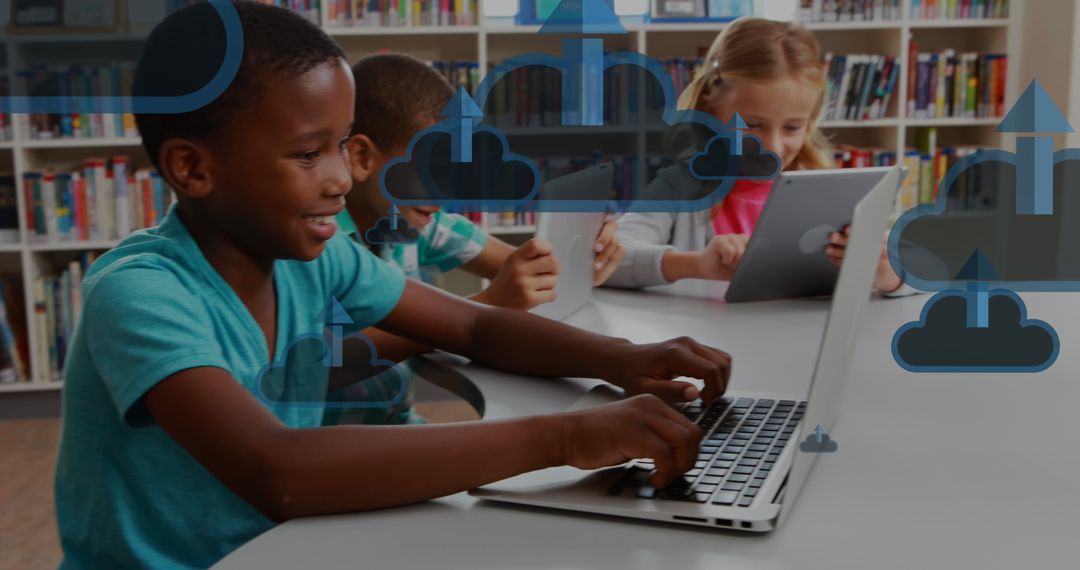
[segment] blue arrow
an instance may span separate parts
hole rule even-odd
[[[603,40],[592,38],[578,38],[562,40],[564,62],[566,66],[563,73],[562,92],[562,124],[568,126],[602,126],[604,93],[603,74],[604,65]]]
[[[1024,93],[998,126],[997,132],[1018,133],[1039,133],[1045,136],[1017,137],[1016,185],[1016,210],[1018,215],[1053,215],[1053,143],[1049,133],[1075,132],[1057,106],[1038,81],[1034,79]]]
[[[623,34],[627,33],[625,29],[607,1],[603,0],[562,0],[540,28],[539,33],[546,34],[587,35],[610,34]]]
[[[323,362],[324,366],[337,368],[343,366],[343,325],[355,323],[335,297],[331,297],[329,302],[318,318],[330,331],[330,350]]]
[[[744,130],[748,129],[748,126],[739,113],[736,112],[730,122],[725,124],[725,128],[732,133],[731,137],[733,142],[732,156],[742,156]]]
[[[562,86],[562,124],[569,126],[603,126],[604,77],[603,39],[594,38],[563,39],[563,57],[565,64]],[[542,34],[585,35],[610,34],[626,34],[625,29],[606,0],[562,0],[538,31]]]
[[[822,438],[823,432],[822,428],[819,423],[816,427],[814,432],[816,436],[817,443],[822,443]]]
[[[957,280],[968,281],[967,292],[967,308],[966,327],[971,328],[987,328],[989,324],[989,286],[984,282],[1000,279],[999,275],[986,257],[982,254],[980,249],[976,249],[956,276]]]
[[[392,204],[391,213],[390,212],[391,230],[398,230],[398,219],[400,211],[396,204]]]
[[[474,122],[483,117],[483,112],[469,94],[462,86],[449,103],[442,109],[442,117],[452,122],[451,132],[452,136],[451,143],[451,160],[456,163],[467,163],[472,162],[472,143]]]

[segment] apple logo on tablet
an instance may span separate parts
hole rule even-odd
[[[828,243],[828,235],[839,230],[831,225],[822,225],[810,229],[803,234],[799,241],[799,247],[803,254],[823,253],[825,247]]]

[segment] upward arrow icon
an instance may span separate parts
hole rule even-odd
[[[1033,80],[1020,98],[999,125],[997,132],[1018,133],[1035,133],[1036,135],[1017,138],[1016,203],[1017,215],[1053,215],[1053,141],[1050,134],[1075,131],[1037,80]]]

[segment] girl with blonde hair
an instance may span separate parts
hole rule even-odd
[[[708,51],[701,69],[678,99],[679,109],[705,111],[727,124],[737,111],[749,127],[747,133],[761,140],[763,148],[778,155],[783,170],[825,169],[833,166],[829,141],[819,129],[826,79],[820,45],[811,32],[796,24],[749,17],[735,20],[720,33]],[[688,278],[728,280],[733,275],[774,182],[739,180],[721,202],[710,209],[697,212],[632,213],[620,218],[619,237],[626,251],[626,257],[607,283],[617,287],[646,287]],[[676,188],[684,184],[698,184],[683,164],[664,169],[651,184]],[[874,287],[887,293],[898,289],[901,284],[883,256]],[[842,258],[846,235],[834,234],[824,254],[838,261]]]

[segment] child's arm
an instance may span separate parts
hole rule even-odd
[[[716,349],[701,345],[687,338],[649,345],[636,345],[627,341],[590,333],[561,323],[520,311],[485,306],[465,301],[426,285],[409,280],[397,305],[378,326],[391,333],[468,357],[480,363],[511,372],[546,377],[583,377],[600,378],[624,388],[629,394],[653,393],[668,401],[693,400],[699,393],[691,384],[670,381],[674,377],[687,376],[703,379],[706,383],[701,397],[708,400],[720,395],[726,388],[730,367],[730,356]]]
[[[528,309],[555,299],[554,288],[558,272],[558,263],[548,242],[537,239],[530,240],[517,249],[495,238],[489,238],[480,256],[461,267],[469,272],[492,281],[488,288],[471,297],[475,301],[489,305],[513,308]],[[594,286],[598,286],[606,281],[616,269],[623,258],[624,251],[616,235],[618,225],[613,221],[607,221],[602,227],[593,246],[594,255]]]
[[[403,427],[351,426],[298,429],[287,428],[224,369],[206,367],[189,369],[172,375],[154,386],[144,398],[146,408],[157,424],[219,480],[271,520],[282,521],[297,517],[372,509],[409,504],[466,490],[528,471],[565,464],[587,469],[616,465],[633,458],[654,457],[658,469],[652,483],[662,486],[693,466],[701,433],[695,425],[656,398],[644,396],[584,411],[515,420]]]

